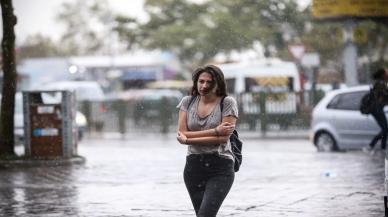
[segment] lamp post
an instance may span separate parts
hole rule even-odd
[[[343,58],[343,62],[345,74],[345,82],[347,86],[354,86],[358,84],[357,61],[357,48],[354,42],[353,37],[353,31],[355,26],[355,22],[350,18],[345,21],[344,28],[344,43]]]

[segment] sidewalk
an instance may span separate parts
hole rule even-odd
[[[194,216],[191,203],[183,182],[182,173],[185,161],[186,146],[178,144],[175,139],[175,135],[160,136],[153,133],[124,139],[88,139],[79,144],[79,154],[87,159],[85,164],[72,166],[0,169],[0,216],[17,217],[67,216],[142,217],[175,217]],[[317,153],[311,143],[305,139],[246,139],[244,143],[242,168],[236,175],[234,184],[220,211],[218,216],[251,217],[294,217],[346,217],[350,216],[371,217],[383,217],[384,171],[383,157],[367,155],[361,152],[331,153]]]

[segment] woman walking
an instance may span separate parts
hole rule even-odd
[[[234,179],[234,160],[229,139],[230,136],[233,132],[238,116],[238,108],[235,99],[227,95],[226,90],[226,84],[223,73],[219,68],[213,65],[207,65],[196,70],[193,74],[193,85],[189,96],[184,97],[178,105],[179,113],[177,140],[182,144],[188,145],[188,149],[184,174],[184,181],[193,205],[197,217],[215,217],[224,200],[232,186]]]
[[[373,96],[374,101],[374,105],[372,108],[371,114],[374,118],[378,124],[381,130],[371,141],[369,145],[366,150],[374,152],[374,148],[378,140],[381,139],[381,148],[384,149],[386,148],[388,128],[387,120],[385,114],[384,110],[384,106],[388,104],[388,88],[387,84],[388,80],[388,69],[381,68],[376,71],[373,75],[374,83],[371,92]]]

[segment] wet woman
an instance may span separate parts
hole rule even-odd
[[[378,124],[381,130],[371,141],[368,147],[363,151],[369,151],[374,154],[374,147],[380,138],[381,140],[381,147],[383,150],[386,148],[388,128],[387,120],[385,114],[384,110],[384,106],[388,104],[388,85],[387,87],[388,79],[388,70],[384,68],[379,68],[373,75],[374,83],[371,92],[373,94],[374,104],[372,107],[371,115],[372,115]]]
[[[226,90],[226,84],[223,73],[217,66],[212,65],[208,65],[197,69],[192,75],[193,85],[189,96],[184,97],[178,105],[179,111],[179,115],[177,139],[180,143],[188,146],[185,169],[184,170],[184,181],[196,213],[197,217],[211,217],[216,216],[219,209],[232,186],[234,179],[234,160],[229,139],[234,129],[238,116],[238,107],[235,99],[227,95]],[[221,102],[223,105],[221,109]]]

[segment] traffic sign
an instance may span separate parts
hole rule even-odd
[[[320,58],[318,53],[306,53],[301,60],[301,64],[306,67],[312,68],[313,67],[318,67],[320,63]]]
[[[299,61],[303,56],[305,52],[305,46],[302,44],[291,44],[293,45],[289,45],[288,48],[289,51],[294,58]]]

